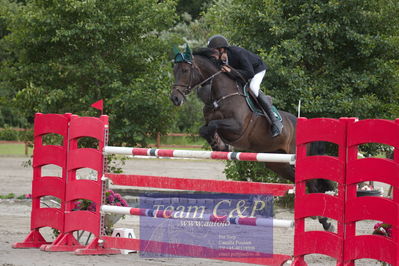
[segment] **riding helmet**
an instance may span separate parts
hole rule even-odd
[[[229,47],[229,44],[227,40],[224,36],[220,35],[215,35],[211,37],[210,37],[208,41],[208,48],[218,49],[219,48],[224,48]]]

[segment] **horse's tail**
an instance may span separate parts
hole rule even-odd
[[[310,144],[309,155],[322,155],[326,154],[326,146],[325,142],[319,141],[315,142],[313,142]]]

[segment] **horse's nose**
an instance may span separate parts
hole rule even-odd
[[[170,98],[174,105],[176,105],[176,106],[180,105],[179,97],[176,95],[171,95]]]

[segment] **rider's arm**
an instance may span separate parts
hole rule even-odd
[[[244,80],[247,81],[253,77],[255,75],[253,67],[249,57],[245,50],[237,47],[229,53],[229,60],[231,71],[226,73],[234,79]]]

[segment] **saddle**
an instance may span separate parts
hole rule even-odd
[[[258,102],[256,99],[255,95],[250,91],[249,87],[249,83],[247,83],[243,86],[240,86],[242,90],[243,95],[245,96],[246,102],[251,111],[260,116],[265,116],[264,112],[263,112],[261,107],[260,107]],[[273,105],[272,106],[272,111],[275,117],[280,121],[282,121],[282,117],[279,112],[277,108]],[[270,98],[270,102],[272,102],[272,96],[268,96],[266,97]]]

